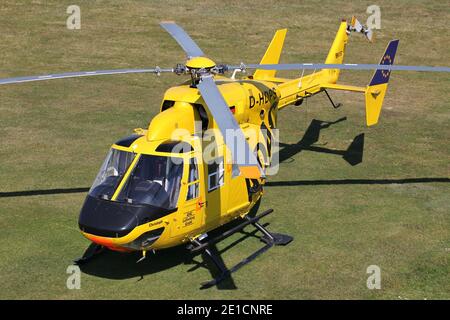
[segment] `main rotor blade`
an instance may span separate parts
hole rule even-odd
[[[224,139],[225,143],[231,151],[233,162],[238,165],[242,174],[247,178],[259,178],[265,175],[259,165],[255,156],[251,150],[241,129],[214,81],[212,75],[206,75],[202,77],[200,82],[197,86],[206,104],[214,119],[218,125]]]
[[[279,70],[313,70],[328,69],[351,70],[384,70],[407,71],[437,72],[450,72],[450,67],[436,66],[417,66],[395,65],[364,64],[334,64],[312,63],[297,63],[295,64],[253,64],[237,66],[227,66],[228,70],[243,69],[241,68],[250,69]]]
[[[68,78],[85,77],[91,76],[110,75],[122,74],[143,73],[153,73],[158,74],[162,72],[173,72],[173,69],[164,69],[156,68],[154,69],[126,69],[104,70],[91,71],[79,72],[73,72],[35,76],[17,77],[0,79],[0,85],[5,84],[9,84],[27,82],[40,81],[58,79]]]
[[[203,52],[187,33],[179,26],[175,22],[169,21],[160,22],[160,26],[163,28],[173,37],[186,53],[189,59],[195,57],[200,56],[204,56]]]

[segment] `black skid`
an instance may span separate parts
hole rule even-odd
[[[326,89],[323,89],[323,93],[324,91],[326,95],[331,104],[334,109],[337,109],[342,106],[342,103],[334,103],[331,97]]]
[[[258,221],[265,216],[273,212],[273,209],[269,209],[254,217],[250,217],[246,216],[241,223],[217,236],[204,242],[194,239],[189,249],[191,253],[197,253],[202,252],[210,259],[219,270],[220,274],[212,280],[202,283],[201,289],[205,289],[216,285],[231,275],[231,274],[250,262],[273,246],[283,245],[283,246],[288,244],[294,239],[291,236],[283,234],[269,232],[265,227],[261,225]],[[227,268],[222,261],[211,247],[215,244],[240,231],[251,224],[264,235],[259,239],[267,245],[259,249],[246,258],[230,268]]]

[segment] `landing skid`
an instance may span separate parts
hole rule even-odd
[[[246,216],[240,224],[209,240],[202,242],[196,239],[192,240],[190,250],[191,253],[203,253],[210,259],[220,272],[220,275],[211,280],[201,284],[201,289],[205,289],[216,285],[231,275],[231,274],[250,262],[273,246],[283,245],[283,246],[288,244],[294,239],[291,236],[283,234],[269,232],[265,227],[261,225],[258,221],[265,216],[273,212],[273,209],[269,209],[254,217],[250,217]],[[251,224],[264,235],[259,239],[266,244],[266,245],[258,250],[229,269],[223,264],[215,252],[210,249],[211,246],[240,231]]]
[[[82,257],[78,258],[79,259],[74,260],[74,264],[77,265],[81,265],[90,261],[95,257],[99,255],[105,251],[105,247],[102,246],[94,243],[91,243],[91,244],[85,252]]]

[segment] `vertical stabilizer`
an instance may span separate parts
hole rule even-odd
[[[381,112],[382,106],[387,89],[390,77],[391,71],[389,70],[382,70],[378,69],[375,72],[367,88],[365,93],[366,107],[366,118],[368,127],[377,123]],[[382,65],[393,65],[395,57],[399,42],[399,40],[392,40],[388,45],[386,50],[379,64]]]
[[[278,64],[286,35],[288,29],[281,29],[277,30],[260,63],[261,64]],[[257,69],[252,77],[255,79],[262,79],[273,78],[276,74],[276,70],[267,70]]]

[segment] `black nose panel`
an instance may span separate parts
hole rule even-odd
[[[138,205],[114,201],[105,200],[93,197],[88,195],[81,210],[79,220],[79,226],[82,231],[90,234],[107,237],[122,237],[128,234],[135,228],[140,225],[160,218],[178,209],[169,210],[148,205]]]

